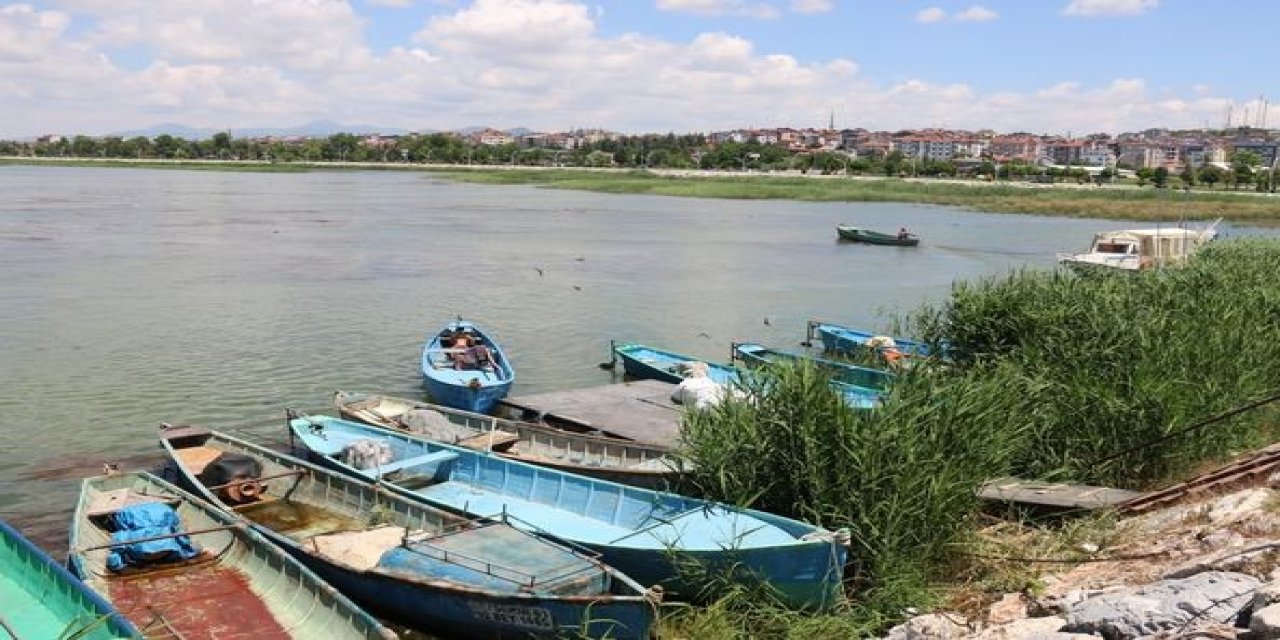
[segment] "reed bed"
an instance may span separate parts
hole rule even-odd
[[[921,363],[899,377],[883,407],[870,411],[849,409],[831,389],[821,371],[801,362],[744,383],[746,396],[685,418],[685,453],[694,464],[692,489],[709,496],[816,522],[830,528],[849,527],[854,536],[847,585],[852,605],[839,619],[854,627],[881,630],[909,609],[932,603],[939,583],[973,577],[975,567],[956,551],[972,543],[978,509],[973,492],[985,479],[1005,475],[1144,489],[1273,440],[1280,432],[1277,410],[1262,408],[1188,432],[1185,427],[1280,390],[1280,241],[1243,239],[1210,244],[1186,267],[1139,274],[1022,271],[973,283],[956,283],[950,298],[899,321],[933,344],[950,343],[950,361]],[[780,613],[757,597],[754,608],[728,605],[709,610],[714,619],[686,618],[686,624],[737,624],[737,633],[752,635],[777,623]]]
[[[482,169],[443,171],[451,179],[488,184],[515,184],[616,193],[735,199],[781,199],[805,201],[888,202],[910,202],[968,207],[985,211],[1059,216],[1164,221],[1222,218],[1259,225],[1280,225],[1280,204],[1275,199],[1242,193],[1196,191],[1189,194],[1151,188],[1057,186],[997,183],[834,177],[813,178],[765,175],[739,176],[659,175],[643,171],[533,170],[523,171]]]

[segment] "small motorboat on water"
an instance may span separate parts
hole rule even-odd
[[[908,232],[904,229],[896,234],[879,232],[850,225],[837,225],[838,238],[847,241],[878,245],[884,245],[910,247],[918,246],[921,238]]]

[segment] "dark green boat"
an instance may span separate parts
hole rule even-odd
[[[904,231],[897,234],[883,233],[849,225],[837,225],[838,239],[869,244],[913,247],[918,245],[920,241],[919,237]]]

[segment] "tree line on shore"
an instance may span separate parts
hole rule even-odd
[[[756,141],[710,144],[703,134],[625,136],[586,142],[571,149],[514,144],[485,145],[455,134],[439,133],[368,139],[348,133],[296,140],[236,138],[222,131],[205,140],[190,140],[169,135],[122,137],[118,136],[94,137],[81,135],[32,141],[0,141],[0,155],[51,158],[83,158],[149,160],[209,160],[284,163],[353,162],[399,164],[438,164],[484,166],[532,166],[691,169],[758,171],[799,171],[803,173],[928,177],[965,177],[1043,181],[1110,182],[1121,176],[1111,166],[1092,173],[1082,166],[1048,167],[1022,161],[996,162],[986,157],[969,160],[937,160],[910,157],[897,150],[874,157],[855,157],[841,152],[819,149],[796,151]],[[1132,179],[1140,186],[1173,187],[1226,186],[1274,192],[1277,180],[1255,152],[1245,151],[1234,154],[1228,166],[1188,166],[1177,176],[1164,167],[1136,169]]]

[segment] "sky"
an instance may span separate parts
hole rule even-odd
[[[421,131],[480,126],[556,131],[596,127],[626,133],[706,132],[739,128],[838,126],[886,130],[932,127],[1064,135],[1163,128],[1221,127],[1228,123],[1280,127],[1280,107],[1263,106],[1262,95],[1277,88],[1274,35],[1280,22],[1280,2],[1265,0],[604,0],[44,0],[13,3],[0,0],[0,139],[55,133],[101,135],[171,123],[210,129],[290,127],[317,120]]]

